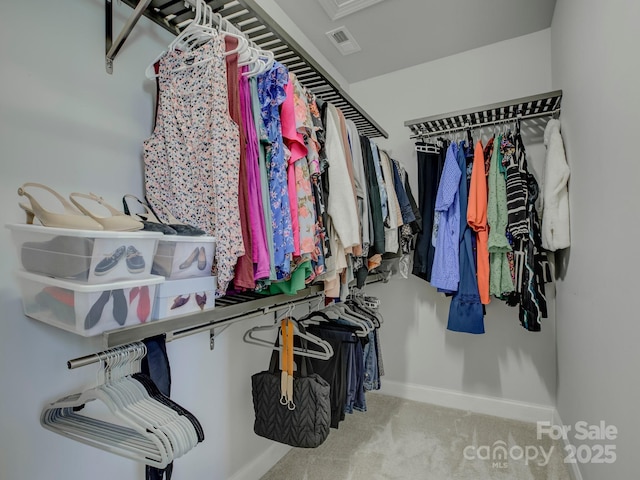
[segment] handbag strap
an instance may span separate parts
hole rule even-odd
[[[294,365],[294,343],[295,327],[294,322],[287,318],[285,323],[287,333],[286,338],[286,352],[287,360],[286,364],[287,378],[286,390],[287,406],[289,410],[295,410],[293,381],[294,379],[293,375]]]

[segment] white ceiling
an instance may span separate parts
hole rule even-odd
[[[541,30],[550,27],[556,0],[385,0],[357,12],[332,21],[317,0],[274,0],[317,48],[345,78],[350,84],[390,72]],[[362,49],[358,52],[344,57],[324,33],[345,25]]]

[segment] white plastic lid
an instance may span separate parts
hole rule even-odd
[[[152,285],[163,283],[166,277],[156,275],[152,275],[145,278],[140,279],[98,284],[91,284],[81,283],[70,280],[63,280],[42,275],[32,273],[17,269],[16,274],[21,278],[35,282],[44,283],[49,285],[58,287],[83,293],[88,293],[109,290],[132,288],[137,286]]]
[[[177,242],[192,243],[215,243],[215,237],[211,236],[194,236],[172,235],[163,235],[163,238],[160,239],[161,242],[172,242],[179,243]]]
[[[68,236],[90,238],[133,238],[140,239],[144,238],[159,239],[166,236],[159,232],[152,232],[139,230],[135,231],[120,231],[98,230],[86,230],[51,227],[27,224],[6,224],[5,227],[13,231],[25,232],[38,234]]]

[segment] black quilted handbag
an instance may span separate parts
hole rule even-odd
[[[288,406],[280,404],[281,394],[281,371],[278,367],[279,352],[274,349],[271,359],[269,370],[252,375],[252,393],[255,416],[254,431],[257,435],[291,446],[305,448],[315,448],[322,444],[328,436],[330,429],[331,412],[330,403],[330,386],[323,378],[312,372],[311,364],[308,357],[295,356],[299,371],[294,373],[293,387],[295,408],[291,411]]]

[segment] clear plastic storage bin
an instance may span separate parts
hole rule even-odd
[[[144,323],[152,319],[152,309],[157,286],[164,281],[164,277],[154,276],[145,279],[125,281],[98,285],[91,285],[52,278],[23,271],[17,271],[25,315],[40,321],[83,336],[93,336],[112,329]]]
[[[217,284],[215,276],[209,276],[175,280],[168,280],[157,287],[152,317],[155,320],[169,318],[181,315],[210,310],[214,308],[215,304],[215,292]]]
[[[211,236],[191,236],[169,235],[160,239],[153,262],[152,273],[163,276],[170,280],[198,277],[211,276],[211,271],[215,250],[215,238]]]
[[[63,279],[68,279],[88,284],[100,284],[126,280],[140,280],[151,277],[151,269],[158,240],[163,237],[162,233],[137,231],[131,232],[97,231],[79,230],[20,224],[13,224],[5,226],[10,230],[22,267],[26,271]]]

